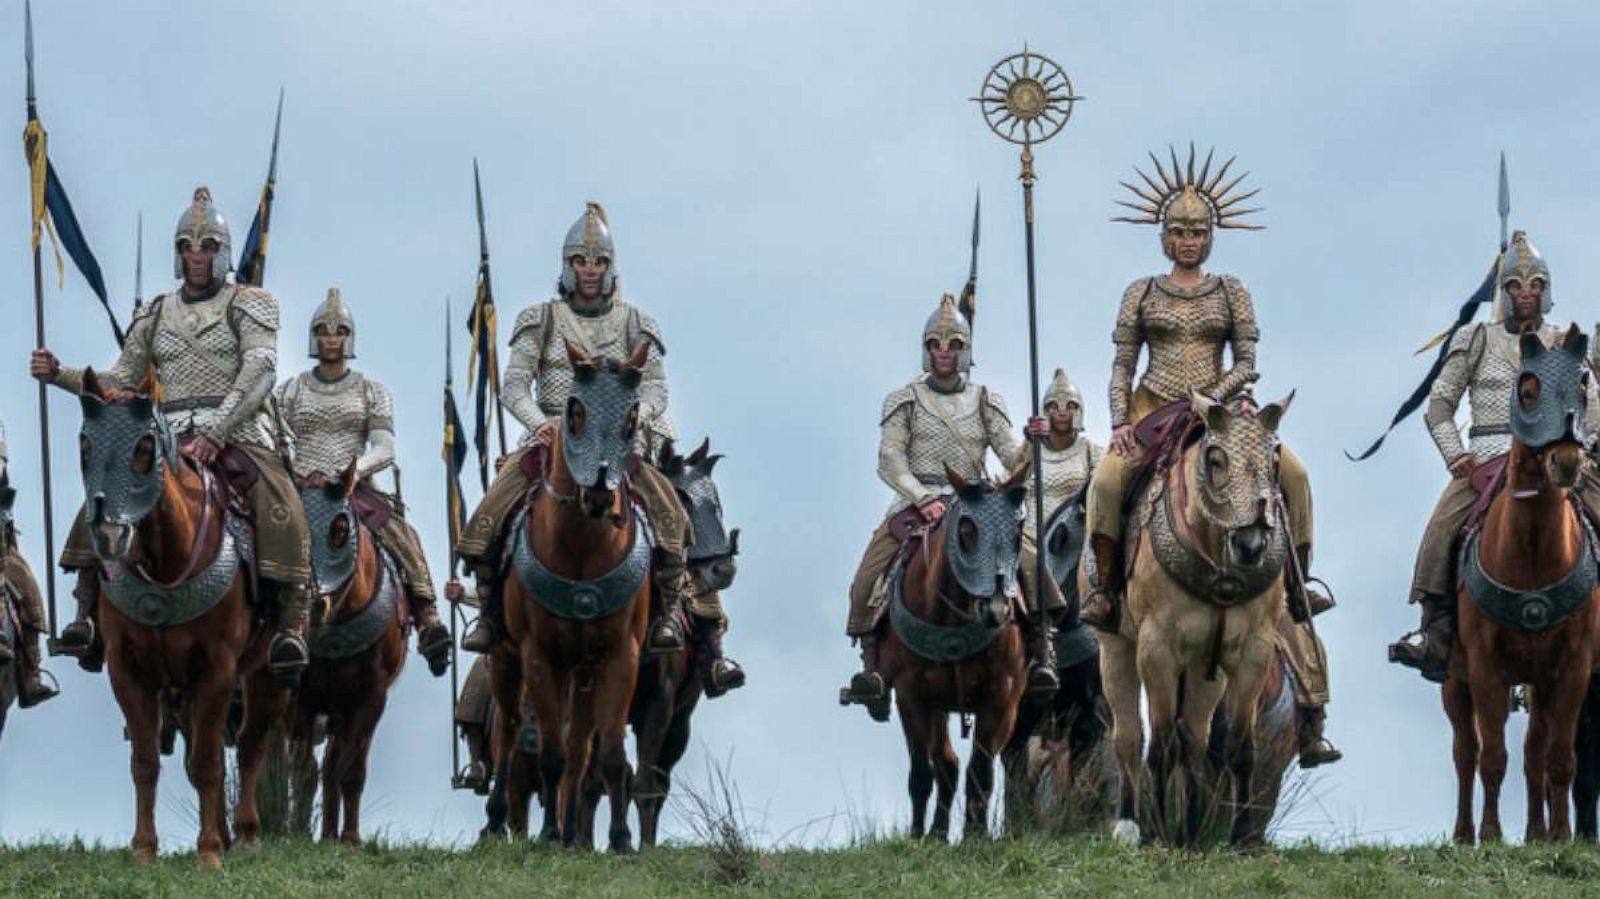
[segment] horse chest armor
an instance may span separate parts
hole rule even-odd
[[[333,660],[345,658],[361,653],[376,644],[391,624],[395,621],[400,592],[398,579],[387,553],[380,553],[381,572],[379,589],[369,604],[363,609],[347,620],[322,626],[313,632],[309,641],[309,651],[314,658]]]
[[[1470,451],[1480,462],[1508,452],[1511,444],[1509,403],[1521,366],[1521,353],[1518,335],[1498,326],[1485,326],[1481,329],[1484,336],[1483,352],[1473,373],[1468,392],[1472,425],[1468,434]],[[1548,347],[1556,342],[1560,332],[1554,326],[1544,325],[1539,330],[1540,339]]]
[[[355,371],[336,382],[324,382],[310,372],[301,373],[282,410],[286,422],[295,436],[294,472],[301,477],[319,473],[328,477],[336,477],[367,449],[370,415],[365,377]]]
[[[607,617],[623,609],[637,594],[649,573],[654,539],[643,511],[636,508],[631,546],[621,561],[609,572],[589,580],[572,580],[552,572],[537,557],[528,543],[526,511],[519,513],[513,523],[512,564],[521,585],[533,600],[556,617],[570,620],[589,621]]]
[[[1148,351],[1148,362],[1139,384],[1165,400],[1185,398],[1190,390],[1213,383],[1222,374],[1223,348],[1231,334],[1233,322],[1226,291],[1219,280],[1213,280],[1209,288],[1173,295],[1156,279],[1142,303],[1140,323]]]
[[[1267,546],[1258,564],[1249,568],[1231,567],[1221,570],[1183,541],[1175,524],[1169,484],[1162,482],[1149,492],[1145,531],[1154,555],[1164,572],[1192,596],[1220,607],[1232,607],[1257,598],[1282,576],[1288,558],[1289,542],[1283,527],[1273,527],[1268,532]]]
[[[989,646],[1009,622],[1001,622],[990,628],[975,621],[968,624],[953,626],[933,624],[918,617],[905,606],[903,596],[904,562],[898,564],[889,577],[889,608],[890,624],[896,636],[906,648],[919,657],[932,662],[956,662],[977,654]]]
[[[103,594],[120,612],[138,625],[149,628],[166,628],[181,625],[200,617],[220,603],[239,572],[241,561],[253,557],[253,534],[248,525],[232,514],[228,514],[223,527],[221,541],[214,559],[201,571],[183,583],[169,587],[151,583],[125,566],[107,562],[101,579]]]
[[[1479,553],[1480,530],[1470,533],[1461,551],[1461,581],[1469,597],[1482,613],[1500,625],[1523,633],[1536,634],[1552,629],[1572,616],[1589,601],[1597,582],[1596,537],[1586,519],[1580,514],[1584,540],[1578,563],[1564,578],[1550,585],[1533,590],[1518,590],[1498,583],[1483,570]]]
[[[574,373],[565,346],[569,340],[574,346],[599,356],[617,360],[626,358],[639,337],[630,325],[634,318],[632,307],[618,301],[604,314],[593,316],[555,314],[553,310],[547,313],[547,325],[551,330],[544,342],[536,383],[537,401],[541,410],[548,416],[562,416],[573,383]]]
[[[906,454],[910,471],[921,483],[931,486],[947,486],[946,465],[968,480],[977,480],[984,475],[980,465],[989,442],[981,405],[983,390],[973,385],[952,393],[942,393],[919,384],[913,391],[915,399],[911,407],[910,439]]]

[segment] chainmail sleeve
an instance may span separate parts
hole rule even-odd
[[[1028,456],[1027,446],[1014,431],[1008,411],[1003,399],[998,392],[984,387],[982,401],[986,403],[984,418],[989,445],[1008,474],[1015,471]]]
[[[1447,465],[1466,453],[1455,418],[1461,399],[1470,384],[1476,361],[1483,351],[1483,324],[1456,331],[1447,349],[1446,360],[1432,386],[1424,419],[1430,434]]]
[[[641,422],[655,423],[664,416],[668,407],[669,389],[664,367],[665,345],[658,326],[654,319],[635,310],[634,327],[640,336],[651,344],[642,377],[639,393]]]
[[[366,378],[363,385],[366,392],[367,410],[367,449],[356,459],[356,473],[358,478],[366,478],[394,464],[396,460],[393,403],[391,395],[385,386],[378,382]]]
[[[1141,317],[1141,305],[1152,284],[1152,279],[1142,279],[1132,283],[1125,291],[1119,309],[1112,336],[1114,350],[1109,388],[1109,405],[1113,428],[1129,424],[1133,383],[1139,355],[1144,339]]]
[[[215,423],[203,435],[219,446],[227,443],[236,428],[258,412],[274,386],[276,378],[276,351],[278,320],[278,309],[275,299],[264,291],[246,288],[240,291],[229,313],[233,320],[238,338],[240,365],[232,385],[217,408]]]
[[[878,473],[881,479],[898,494],[913,504],[920,505],[934,499],[939,495],[937,491],[919,481],[911,471],[908,457],[911,433],[911,420],[914,398],[909,388],[902,388],[890,394],[885,400],[880,423],[881,432],[879,452]]]
[[[96,373],[103,386],[131,389],[141,384],[153,360],[152,346],[157,310],[163,297],[158,297],[145,307],[143,312],[132,320],[119,357],[109,370]],[[61,366],[53,382],[57,386],[75,395],[82,393],[84,368]]]
[[[1230,345],[1232,366],[1221,374],[1214,383],[1205,387],[1202,391],[1219,402],[1247,392],[1258,376],[1256,370],[1256,351],[1260,335],[1250,293],[1240,280],[1231,276],[1223,276],[1222,287],[1227,297],[1231,322]]]
[[[547,304],[542,303],[523,310],[514,324],[502,386],[501,398],[505,408],[532,434],[548,418],[539,407],[534,396],[534,384],[541,363],[542,337],[543,329],[548,326]]]

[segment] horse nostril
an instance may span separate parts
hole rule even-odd
[[[1230,540],[1236,559],[1243,564],[1249,565],[1258,562],[1262,556],[1265,548],[1265,538],[1260,528],[1248,528],[1233,533]]]

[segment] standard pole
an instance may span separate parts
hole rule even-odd
[[[37,385],[40,432],[40,443],[44,530],[46,557],[44,568],[46,586],[49,645],[53,649],[57,635],[57,612],[56,605],[53,503],[49,439],[50,435],[47,384],[41,380]],[[45,324],[43,300],[43,282],[40,246],[34,245],[32,257],[35,306],[36,346],[45,347]]]
[[[1024,144],[1021,159],[1021,175],[1024,197],[1031,406],[1033,416],[1040,415],[1039,363],[1035,261],[1034,221],[1032,191],[1035,177],[1031,144]],[[1047,589],[1045,556],[1042,544],[1044,536],[1044,513],[1041,440],[1032,437],[1032,493],[1035,522],[1035,580],[1032,611],[1041,643],[1039,658],[1046,658],[1043,642],[1049,639],[1050,629],[1045,626],[1043,592]]]

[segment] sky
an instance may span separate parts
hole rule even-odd
[[[917,375],[919,328],[942,294],[965,280],[973,189],[984,196],[975,377],[1006,397],[1019,423],[1029,400],[1022,216],[1016,149],[991,135],[970,101],[991,63],[1028,45],[1062,63],[1084,99],[1059,137],[1036,149],[1040,353],[1045,372],[1062,365],[1085,391],[1090,435],[1104,442],[1113,314],[1126,283],[1165,268],[1154,230],[1109,222],[1133,166],[1170,143],[1239,155],[1268,230],[1220,234],[1209,267],[1247,282],[1262,326],[1260,398],[1297,394],[1282,430],[1313,476],[1319,542],[1314,570],[1333,585],[1341,606],[1318,621],[1334,668],[1329,730],[1347,758],[1314,778],[1283,834],[1330,842],[1436,839],[1452,825],[1454,790],[1447,725],[1434,687],[1385,662],[1385,645],[1416,623],[1405,600],[1414,545],[1447,474],[1419,419],[1406,422],[1376,458],[1356,466],[1341,451],[1365,447],[1428,368],[1412,351],[1447,324],[1493,258],[1498,153],[1509,158],[1514,227],[1526,228],[1551,265],[1555,320],[1592,327],[1600,308],[1583,287],[1600,277],[1600,256],[1583,254],[1599,181],[1600,84],[1589,74],[1600,9],[1588,3],[1400,3],[834,2],[439,2],[121,3],[39,0],[34,7],[39,105],[55,162],[125,321],[132,302],[136,216],[146,217],[145,298],[170,287],[170,229],[199,183],[209,185],[241,244],[265,172],[274,101],[285,90],[283,141],[266,284],[281,303],[280,379],[301,370],[309,314],[334,285],[357,318],[361,369],[393,390],[407,500],[440,580],[445,556],[438,415],[447,295],[463,320],[478,260],[470,168],[480,161],[501,322],[553,291],[562,234],[591,198],[608,208],[625,296],[658,319],[665,337],[673,417],[686,441],[711,436],[729,525],[742,527],[741,575],[725,598],[733,623],[727,649],[749,672],[749,687],[701,707],[680,781],[704,781],[713,762],[733,778],[755,831],[765,841],[841,842],[861,825],[889,832],[907,823],[903,737],[835,701],[857,658],[843,635],[846,584],[890,496],[875,474],[880,398]],[[53,661],[65,695],[38,710],[13,713],[0,746],[0,841],[72,836],[122,845],[132,836],[133,796],[119,714],[105,679]],[[449,790],[448,687],[413,656],[375,738],[364,824],[393,839],[464,840],[481,821],[478,798]],[[37,570],[44,563],[36,395],[25,365],[33,340],[25,160],[13,151],[0,190],[12,237],[1,242],[0,416],[7,428],[23,547]],[[97,303],[70,264],[63,288],[47,277],[47,342],[67,364],[110,363],[114,345]],[[82,497],[72,463],[78,409],[64,392],[50,393],[57,548]],[[168,760],[157,815],[165,849],[193,845],[192,795],[179,764]],[[22,0],[0,11],[0,96],[14,96],[17,132],[23,127]],[[1521,779],[1506,788],[1508,822],[1522,821]],[[60,612],[70,617],[69,582],[58,582]],[[457,381],[464,380],[464,336],[457,330]]]

